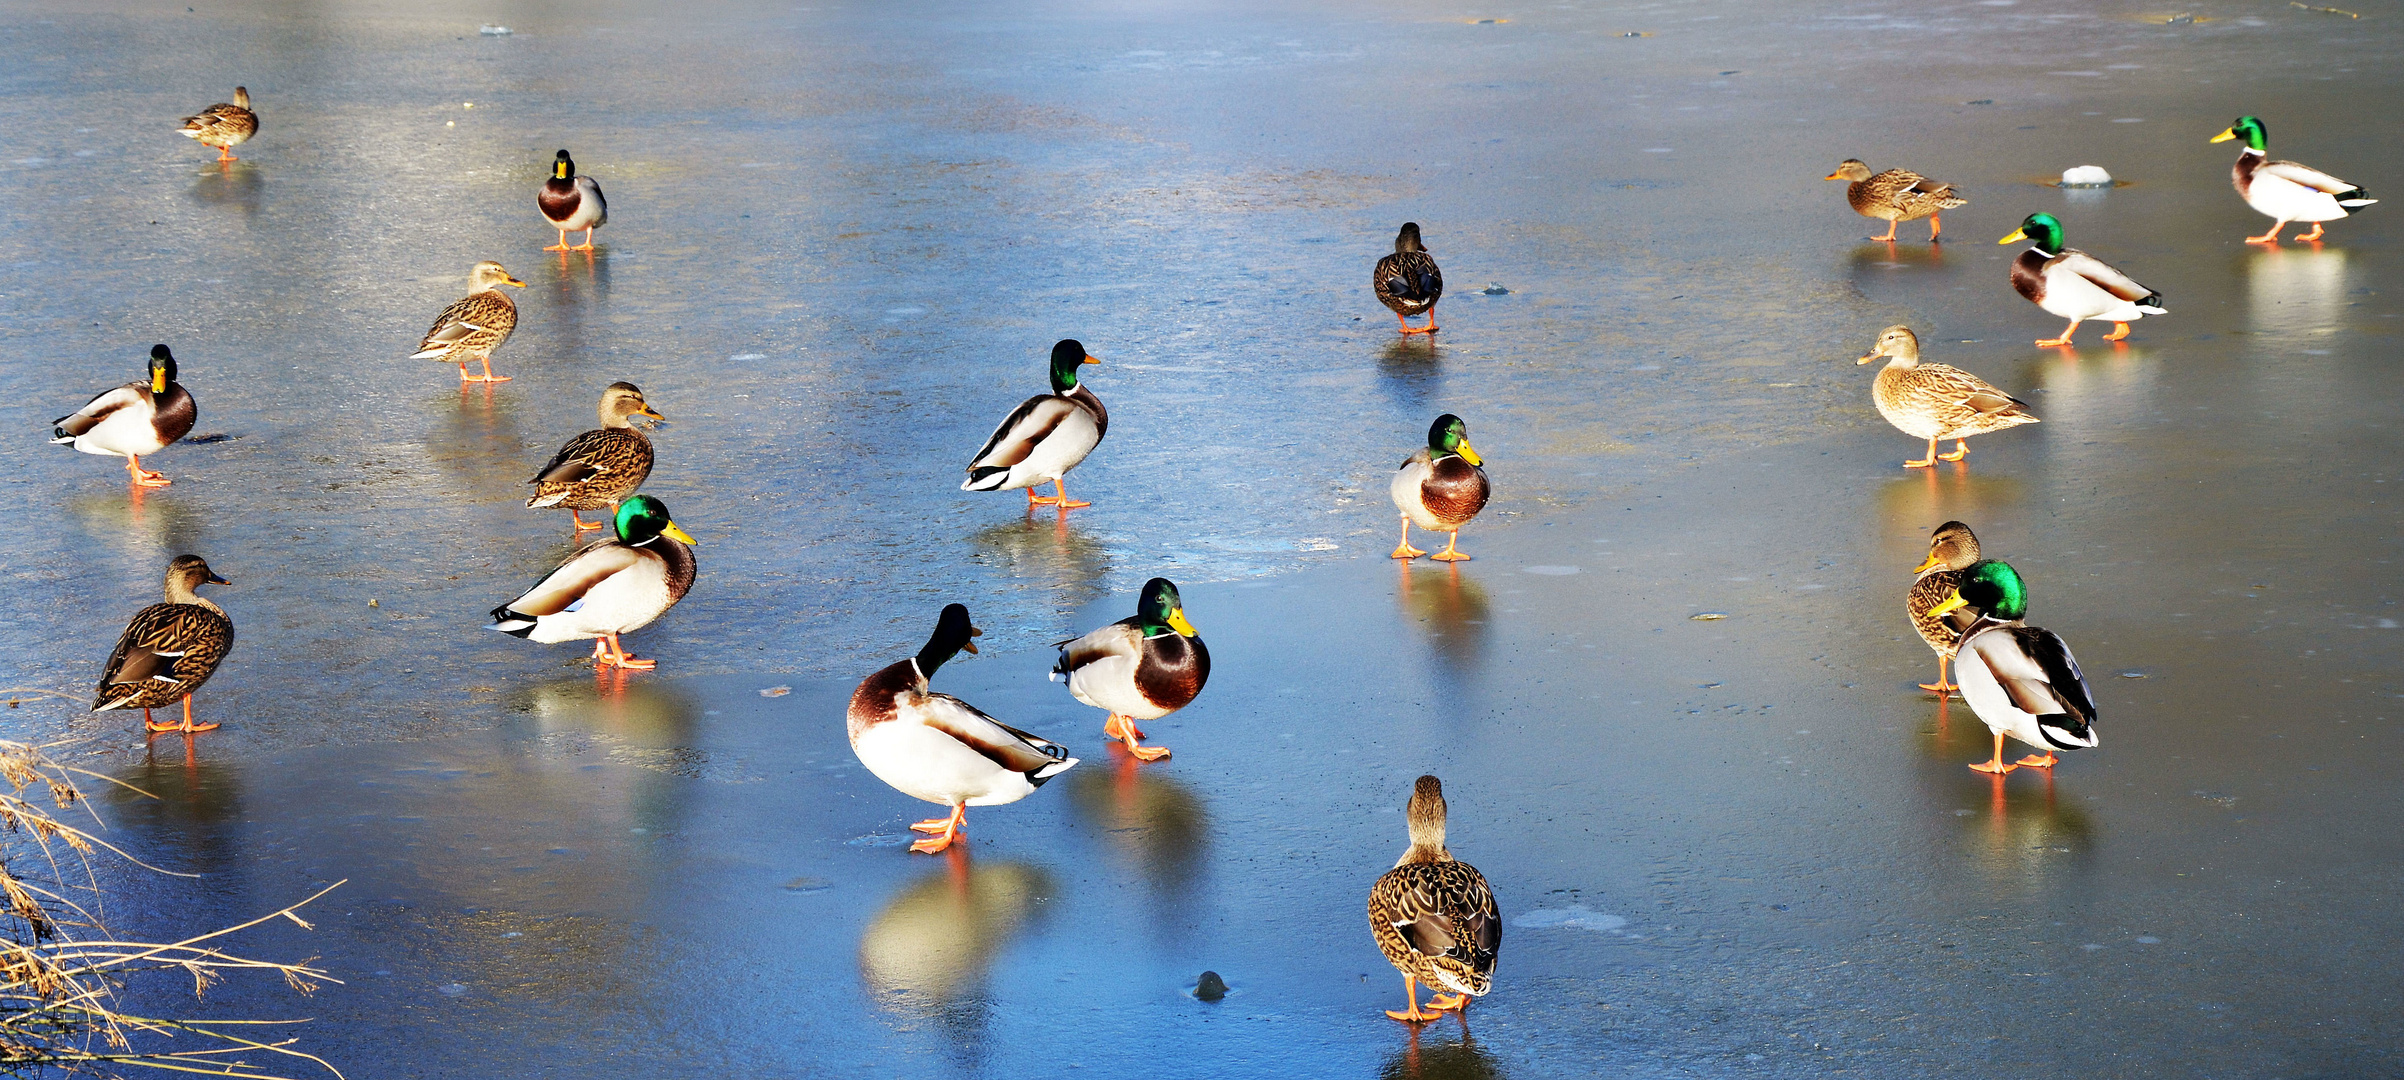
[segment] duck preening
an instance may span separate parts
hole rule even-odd
[[[933,633],[919,653],[875,672],[860,683],[847,708],[847,736],[856,756],[871,773],[903,794],[950,808],[949,816],[912,823],[911,830],[932,834],[911,844],[911,851],[937,853],[950,847],[965,830],[965,807],[1013,803],[1079,762],[1058,745],[1004,724],[959,698],[929,690],[931,674],[961,651],[976,652],[972,639],[981,635],[962,604],[949,604],[942,610]]]
[[[1463,1009],[1469,999],[1489,993],[1503,929],[1498,906],[1484,876],[1472,866],[1455,858],[1446,847],[1447,809],[1438,777],[1420,776],[1406,808],[1410,845],[1393,868],[1379,878],[1369,895],[1367,909],[1374,941],[1405,979],[1407,1006],[1404,1011],[1386,1011],[1389,1018],[1414,1023],[1429,1021],[1444,1012]],[[1422,1010],[1416,995],[1420,981],[1439,993]]]
[[[98,395],[77,411],[54,421],[53,443],[70,445],[82,453],[125,457],[131,482],[138,487],[166,487],[172,483],[165,475],[141,468],[140,456],[153,454],[189,434],[197,420],[196,399],[177,382],[177,364],[167,344],[157,344],[150,351],[148,378],[120,386]]]

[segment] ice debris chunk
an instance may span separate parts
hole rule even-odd
[[[2113,185],[2115,181],[2109,172],[2100,166],[2082,165],[2065,170],[2061,177],[2061,185],[2065,187],[2107,187]]]

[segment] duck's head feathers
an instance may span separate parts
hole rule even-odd
[[[1078,367],[1087,364],[1100,364],[1099,359],[1088,354],[1084,346],[1076,339],[1063,339],[1053,347],[1050,363],[1050,382],[1054,393],[1066,394],[1078,386]]]
[[[474,292],[492,288],[498,285],[505,284],[522,288],[526,286],[526,282],[515,278],[496,261],[486,260],[473,265],[470,272],[470,291]]]
[[[169,384],[177,378],[177,364],[168,346],[164,344],[155,344],[150,352],[148,367],[150,374],[150,387],[153,394],[163,394]]]
[[[942,609],[937,626],[925,645],[915,657],[921,676],[930,678],[937,669],[963,649],[973,654],[979,652],[971,639],[982,634],[980,629],[971,624],[969,612],[964,605],[953,603]]]
[[[1406,222],[1401,226],[1396,239],[1394,249],[1396,253],[1415,252],[1423,252],[1427,250],[1422,241],[1420,226],[1414,222]]]
[[[188,595],[194,593],[199,585],[206,584],[229,585],[230,581],[214,573],[201,556],[187,554],[178,556],[171,561],[165,575],[166,592],[171,597],[180,593]]]
[[[1414,792],[1407,805],[1406,815],[1411,843],[1411,855],[1434,855],[1450,860],[1445,848],[1447,809],[1440,779],[1432,775],[1422,775],[1415,783]]]
[[[1482,466],[1482,459],[1466,438],[1466,423],[1456,415],[1447,413],[1435,418],[1429,430],[1427,442],[1431,461],[1457,455],[1472,466]]]
[[[1981,560],[1968,567],[1953,596],[1933,610],[1932,614],[1941,615],[1956,608],[1967,607],[1986,617],[2002,621],[2013,621],[2025,618],[2027,610],[2027,595],[2024,582],[2010,564],[1995,560]]]
[[[2257,118],[2249,115],[2239,117],[2229,128],[2207,141],[2215,143],[2243,137],[2251,149],[2258,152],[2266,152],[2267,132],[2265,125]]]
[[[604,428],[631,427],[630,417],[643,417],[654,425],[665,422],[665,417],[649,407],[640,388],[628,382],[613,382],[603,393],[598,408],[598,413]]]
[[[2064,231],[2060,222],[2050,214],[2040,212],[2029,215],[2022,223],[2020,228],[1998,241],[1999,245],[2025,241],[2031,242],[2033,247],[2049,256],[2056,254],[2063,250]]]
[[[652,496],[638,494],[622,504],[614,520],[617,539],[630,546],[643,547],[663,536],[694,546],[698,542],[675,524],[664,502]]]
[[[1857,365],[1866,364],[1884,357],[1904,361],[1906,366],[1916,365],[1919,359],[1919,343],[1915,333],[1906,325],[1893,325],[1881,332],[1872,351],[1858,360]]]
[[[1869,180],[1873,174],[1867,165],[1859,159],[1845,159],[1831,174],[1823,179],[1828,181],[1841,180],[1859,182]]]
[[[1195,637],[1199,633],[1186,618],[1182,609],[1181,597],[1175,584],[1167,579],[1156,577],[1147,582],[1142,591],[1137,614],[1139,627],[1147,637],[1173,632],[1186,637]]]
[[[1912,571],[1916,575],[1938,568],[1950,571],[1966,570],[1980,559],[1981,549],[1978,540],[1967,525],[1958,521],[1947,521],[1932,533],[1928,557]]]
[[[575,164],[568,150],[562,149],[557,152],[553,166],[553,179],[564,181],[569,179],[573,176],[575,169]]]

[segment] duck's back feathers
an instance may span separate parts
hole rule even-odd
[[[900,707],[921,723],[945,733],[1007,771],[1025,775],[1030,783],[1039,786],[1062,769],[1053,767],[1069,759],[1064,747],[1008,726],[962,700],[944,693],[926,692],[912,700],[905,694]]]
[[[1433,257],[1423,250],[1395,252],[1380,259],[1373,273],[1373,288],[1380,302],[1400,315],[1416,315],[1425,311],[1439,300],[1443,289],[1441,273]]]
[[[616,574],[633,568],[645,559],[645,552],[612,538],[602,538],[588,543],[573,554],[532,589],[493,613],[497,619],[508,613],[537,617],[565,611],[601,582]]]
[[[655,463],[652,441],[640,431],[629,427],[596,429],[582,433],[564,445],[530,482],[538,488],[526,503],[530,507],[565,507],[577,510],[597,510],[621,501],[640,487]]]
[[[216,103],[198,114],[182,118],[179,133],[207,145],[223,149],[246,141],[258,131],[257,117],[248,107],[248,94],[238,88],[237,103]]]
[[[2076,749],[2098,745],[2092,727],[2096,713],[2090,689],[2066,643],[2059,636],[2044,628],[2013,625],[1994,625],[1983,629],[1975,628],[1959,647],[1962,653],[1973,654],[2004,697],[2002,704],[2030,717],[2044,741],[2023,740],[2060,749]],[[1965,697],[1970,696],[1970,685],[1965,681]],[[1972,705],[1981,706],[1979,698],[1971,697]],[[1981,707],[1982,720],[1988,709]]]
[[[1860,214],[1884,220],[1909,221],[1916,220],[1968,204],[1951,185],[1931,180],[1910,170],[1890,169],[1847,186],[1848,203]]]
[[[2121,300],[2137,303],[2141,306],[2159,306],[2160,296],[2115,268],[2077,249],[2065,249],[2050,265],[2077,275]]]
[[[1375,941],[1399,970],[1451,991],[1479,996],[1490,990],[1502,929],[1498,907],[1483,875],[1464,862],[1451,860],[1403,863],[1381,877],[1370,894],[1369,915]]]
[[[518,315],[514,302],[496,289],[479,290],[451,303],[440,313],[411,359],[452,360],[459,356],[480,357],[487,355],[505,341],[514,330]]]
[[[1947,365],[1923,363],[1909,366],[1894,362],[1880,371],[1873,384],[1873,399],[1882,414],[1900,430],[1920,438],[1959,438],[2039,421],[2024,403],[1968,372]]]
[[[154,395],[145,381],[114,388],[97,396],[76,412],[54,420],[53,443],[74,445],[80,450],[97,453],[146,455],[157,451],[189,434],[197,419],[196,400],[178,383],[169,383],[166,393]]]
[[[96,691],[94,711],[128,708],[156,708],[171,704],[196,691],[214,672],[234,644],[234,630],[230,619],[213,605],[198,603],[162,603],[142,609],[131,621],[108,660]]]
[[[1091,391],[1080,385],[1065,394],[1049,393],[1029,398],[1003,420],[969,464],[962,490],[1003,490],[1025,487],[1056,478],[1085,459],[1107,433],[1107,410]]]

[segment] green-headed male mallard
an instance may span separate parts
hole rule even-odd
[[[1873,175],[1867,165],[1858,159],[1846,159],[1825,180],[1849,180],[1847,195],[1850,206],[1863,216],[1890,221],[1887,234],[1868,238],[1893,243],[1900,222],[1927,218],[1931,225],[1930,243],[1940,243],[1941,211],[1966,205],[1967,201],[1950,185],[1934,181],[1906,169],[1890,169]]]
[[[543,249],[547,251],[593,251],[592,230],[607,222],[606,201],[599,186],[591,177],[577,174],[575,164],[567,150],[558,151],[552,167],[552,176],[538,192],[538,207],[545,219],[559,234],[559,244]],[[583,244],[570,247],[567,243],[567,232],[583,231],[585,235]]]
[[[489,355],[510,337],[518,320],[515,304],[498,287],[504,284],[522,288],[527,284],[509,274],[498,262],[487,260],[475,264],[470,271],[470,292],[442,310],[411,358],[458,363],[461,382],[507,382],[510,378],[492,375]],[[468,375],[467,363],[471,360],[481,361],[484,373],[481,377]]]
[[[525,504],[531,508],[570,508],[576,531],[609,527],[609,522],[585,523],[579,511],[606,508],[614,515],[623,501],[641,486],[654,464],[654,451],[649,437],[634,424],[634,418],[644,418],[653,425],[666,419],[648,406],[641,389],[623,381],[611,384],[602,396],[597,410],[603,427],[582,433],[566,443],[531,481],[537,492]]]
[[[1027,399],[1005,418],[967,466],[968,477],[960,490],[977,491],[1025,489],[1030,508],[1040,504],[1068,509],[1089,506],[1088,502],[1070,500],[1066,495],[1063,475],[1083,461],[1107,434],[1108,412],[1092,391],[1081,384],[1077,371],[1080,365],[1101,363],[1075,339],[1063,339],[1053,347],[1049,367],[1051,392]],[[1032,489],[1046,481],[1056,484],[1056,497],[1038,497]]]
[[[1439,331],[1432,311],[1442,295],[1443,283],[1440,269],[1422,242],[1420,228],[1415,222],[1406,222],[1401,227],[1394,243],[1394,252],[1379,259],[1373,271],[1373,290],[1378,300],[1397,315],[1403,335],[1432,334]],[[1427,315],[1427,326],[1414,328],[1407,321],[1409,316]]]
[[[690,545],[697,542],[674,523],[664,503],[649,495],[635,495],[621,505],[614,519],[615,536],[595,539],[573,553],[529,592],[491,611],[495,622],[487,628],[545,644],[593,638],[595,664],[635,670],[653,670],[657,661],[634,658],[621,647],[619,635],[647,626],[685,596],[697,576],[697,561]]]
[[[2064,247],[2061,222],[2047,213],[2030,214],[2018,229],[1997,242],[2001,245],[2027,240],[2032,245],[2010,264],[2010,281],[2019,293],[2048,312],[2071,321],[2060,338],[2034,342],[2040,347],[2069,346],[2079,323],[2089,319],[2110,319],[2117,329],[2104,340],[2119,341],[2129,336],[2129,324],[2149,314],[2167,314],[2161,295],[2083,251]]]
[[[1211,670],[1209,652],[1184,613],[1177,587],[1166,578],[1153,578],[1144,585],[1136,614],[1059,645],[1059,658],[1051,675],[1065,682],[1078,701],[1109,711],[1104,736],[1121,741],[1131,755],[1148,762],[1170,756],[1168,748],[1140,746],[1144,734],[1135,721],[1161,718],[1191,703],[1201,691]]]
[[[251,102],[246,88],[237,86],[232,103],[216,103],[199,113],[182,119],[179,134],[220,150],[220,163],[239,160],[229,152],[231,147],[248,141],[258,131],[258,118],[250,107]]]
[[[1949,601],[1961,582],[1961,573],[1980,559],[1981,551],[1977,538],[1965,523],[1947,520],[1932,532],[1928,557],[1914,569],[1915,578],[1907,593],[1907,612],[1917,632],[1940,658],[1939,678],[1934,684],[1918,684],[1922,688],[1945,696],[1961,689],[1947,679],[1948,664],[1954,658],[1961,632],[1969,627],[1976,617],[1959,608],[1940,616],[1935,610]]]
[[[1965,570],[1953,596],[1933,610],[1938,617],[1963,607],[1978,616],[1958,640],[1955,668],[1962,695],[1993,733],[1994,747],[1990,762],[1969,764],[1971,769],[2000,775],[2020,766],[2049,768],[2059,761],[2053,751],[2092,748],[2099,743],[2093,728],[2096,712],[2089,687],[2065,642],[2050,630],[2024,625],[2027,598],[2024,583],[2010,564],[1984,559]],[[2040,758],[2032,754],[2011,765],[2000,760],[2006,735],[2047,752]]]
[[[1466,561],[1472,556],[1457,552],[1458,531],[1481,511],[1489,499],[1491,489],[1479,455],[1467,440],[1465,421],[1450,413],[1437,417],[1429,430],[1426,446],[1405,459],[1390,483],[1390,496],[1402,515],[1401,541],[1391,557],[1408,560],[1428,553],[1409,544],[1409,529],[1414,522],[1424,529],[1449,532],[1448,547],[1431,558],[1442,561]]]
[[[140,487],[164,487],[173,483],[162,474],[141,468],[140,455],[153,454],[189,434],[197,419],[196,399],[176,381],[177,364],[167,345],[157,343],[150,352],[148,379],[129,383],[98,395],[77,411],[54,421],[53,443],[70,445],[82,453],[125,457],[133,485]]]
[[[2278,231],[2291,221],[2313,222],[2313,231],[2295,236],[2294,240],[2318,242],[2323,236],[2325,221],[2344,217],[2375,202],[2359,187],[2295,161],[2268,159],[2266,149],[2267,131],[2260,119],[2243,115],[2229,128],[2208,141],[2215,143],[2242,137],[2248,141],[2232,168],[2233,187],[2252,208],[2275,219],[2273,226],[2262,235],[2245,237],[2247,243],[2278,243]]]
[[[108,660],[98,684],[93,711],[142,708],[146,730],[195,732],[216,729],[220,723],[195,724],[189,699],[213,674],[234,645],[234,627],[223,609],[195,593],[201,584],[230,584],[197,555],[182,555],[172,560],[165,575],[164,602],[146,607],[133,617]],[[182,723],[152,721],[151,711],[180,701],[184,707]]]
[[[1880,413],[1901,432],[1928,440],[1925,459],[1905,461],[1904,468],[1931,467],[1936,460],[1960,461],[1967,455],[1966,437],[2039,421],[2023,403],[1964,370],[1945,365],[1919,363],[1919,341],[1909,327],[1898,325],[1883,330],[1872,352],[1856,362],[1864,365],[1885,356],[1891,360],[1875,377],[1872,396]],[[1936,445],[1946,439],[1956,440],[1955,452],[1939,456]]]
[[[1483,996],[1490,990],[1503,927],[1498,907],[1484,876],[1475,868],[1454,858],[1445,845],[1447,809],[1438,777],[1420,776],[1406,808],[1410,845],[1392,869],[1380,877],[1370,893],[1367,908],[1374,940],[1387,959],[1405,976],[1407,1010],[1386,1012],[1389,1017],[1408,1022],[1430,1021],[1443,1012],[1463,1008],[1469,998]],[[1417,1001],[1417,983],[1425,981],[1432,991],[1451,991],[1432,998],[1424,1012]]]
[[[911,830],[932,834],[911,844],[912,851],[933,853],[947,849],[965,830],[965,806],[1011,804],[1079,762],[1058,745],[1005,725],[956,697],[930,691],[928,681],[934,671],[962,650],[977,651],[971,639],[980,635],[964,605],[950,604],[941,611],[935,632],[916,656],[887,666],[861,681],[847,708],[847,736],[856,756],[871,773],[903,794],[950,808],[950,816],[913,823]]]

